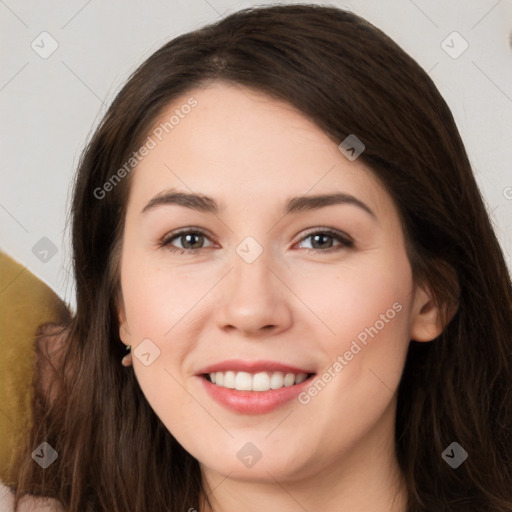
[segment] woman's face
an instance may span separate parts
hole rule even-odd
[[[127,209],[121,264],[122,303],[119,307],[120,337],[132,347],[134,371],[144,394],[157,415],[183,447],[201,462],[203,469],[241,479],[268,481],[304,478],[332,468],[368,462],[392,443],[397,389],[410,339],[427,340],[436,336],[426,319],[427,293],[414,288],[399,217],[390,196],[360,160],[349,160],[318,127],[288,105],[246,88],[218,83],[183,96],[165,111],[146,140],[149,149],[135,169]],[[215,385],[204,376],[212,372]]]

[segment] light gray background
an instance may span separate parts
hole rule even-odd
[[[66,227],[72,179],[81,152],[93,129],[129,75],[144,59],[170,39],[242,8],[267,2],[215,0],[115,1],[86,0],[70,1],[0,0],[2,64],[0,71],[1,158],[0,173],[0,248],[15,258],[49,285],[74,308],[75,304],[70,255],[69,231]],[[510,268],[512,264],[512,53],[510,41],[512,30],[512,0],[356,0],[324,2],[356,12],[386,32],[427,70],[451,108],[459,128]],[[42,237],[47,237],[57,247],[57,253],[45,262],[36,257],[32,249]],[[442,46],[452,46],[451,53],[460,51],[462,41],[447,37],[456,30],[470,45],[457,59],[450,56]],[[41,32],[48,32],[59,46],[48,58],[42,58],[30,45],[38,45],[41,53],[50,49],[50,39]]]

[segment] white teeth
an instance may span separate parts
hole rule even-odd
[[[284,386],[284,377],[282,372],[273,372],[270,378],[270,388],[273,389],[278,389]]]
[[[268,391],[270,388],[270,377],[268,373],[262,372],[263,373],[258,373],[253,376],[252,381],[252,390],[257,391]]]
[[[283,387],[289,387],[295,384],[299,384],[307,379],[307,373],[302,373],[298,374],[278,372],[261,372],[254,374],[243,372],[225,371],[227,372],[215,372],[209,374],[211,382],[219,386],[242,391],[267,391],[271,389],[279,389]]]
[[[223,386],[232,389],[236,388],[235,387],[235,372],[231,371],[227,371],[224,375],[224,381]]]
[[[246,372],[237,372],[235,379],[235,389],[238,390],[244,390],[251,391],[252,389],[252,375]]]

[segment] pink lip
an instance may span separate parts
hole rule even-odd
[[[249,373],[266,372],[275,372],[279,371],[285,373],[308,373],[315,373],[310,369],[302,369],[294,366],[283,364],[278,362],[261,360],[255,361],[245,361],[238,359],[233,359],[231,360],[226,360],[200,369],[195,375],[199,375],[217,372],[233,371],[238,372],[244,371]]]
[[[253,415],[268,413],[289,402],[295,398],[311,384],[312,376],[299,384],[274,390],[264,391],[240,391],[233,389],[217,386],[202,376],[198,376],[207,393],[217,402],[232,411],[244,414]]]

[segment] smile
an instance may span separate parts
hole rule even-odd
[[[290,403],[311,384],[311,381],[316,374],[312,368],[298,367],[274,361],[245,361],[232,359],[204,367],[195,373],[208,397],[232,412],[252,415],[268,413],[280,407]]]

